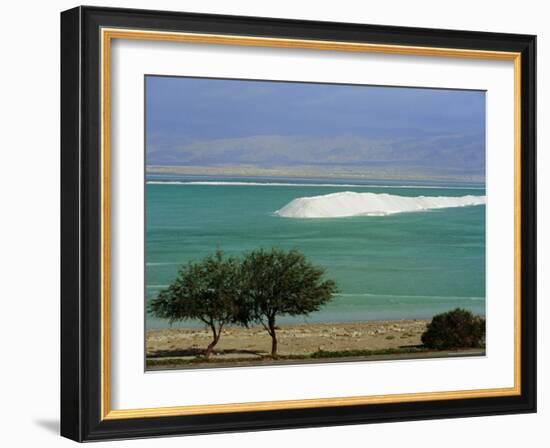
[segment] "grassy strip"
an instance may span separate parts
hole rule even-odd
[[[147,359],[147,367],[153,367],[174,366],[200,364],[210,364],[264,361],[275,359],[276,360],[299,360],[340,358],[363,357],[382,355],[417,353],[433,351],[423,347],[408,347],[406,348],[393,348],[373,350],[358,350],[330,351],[320,350],[311,354],[305,355],[280,355],[273,359],[270,355],[263,356],[257,359],[245,358],[212,358],[208,360],[201,357],[197,357],[192,359],[170,358],[158,359]]]
[[[404,348],[392,348],[372,350],[355,350],[333,351],[328,351],[320,350],[310,355],[309,358],[316,359],[336,358],[343,357],[364,357],[380,355],[405,354],[426,352],[429,351],[434,351],[427,348],[421,347],[408,347]]]

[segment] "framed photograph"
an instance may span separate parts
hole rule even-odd
[[[80,441],[536,412],[536,349],[535,36],[89,7],[79,7],[61,13],[61,229],[62,235],[61,434]]]

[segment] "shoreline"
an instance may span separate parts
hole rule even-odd
[[[278,326],[279,354],[303,354],[321,349],[349,350],[358,349],[374,349],[393,348],[404,345],[417,345],[421,343],[420,336],[426,327],[429,319],[410,319],[406,320],[376,320],[344,322],[282,324]],[[210,329],[200,328],[183,328],[151,329],[146,331],[146,344],[148,356],[154,355],[155,351],[178,350],[206,347],[212,338]],[[262,326],[256,325],[248,328],[237,326],[228,326],[223,329],[221,338],[216,347],[217,351],[232,349],[253,349],[267,353],[272,339]]]
[[[484,176],[476,174],[464,176],[443,173],[430,176],[426,173],[414,173],[404,169],[400,169],[392,171],[375,169],[365,170],[364,166],[361,170],[350,168],[343,168],[337,171],[320,169],[316,166],[306,165],[296,168],[286,166],[262,167],[250,165],[246,166],[225,166],[221,167],[211,166],[160,165],[152,164],[146,166],[146,174],[161,175],[179,175],[219,177],[240,177],[303,178],[307,179],[318,178],[332,178],[380,181],[398,181],[445,182],[464,184],[485,184],[486,180]]]
[[[271,338],[262,326],[246,328],[234,326],[224,328],[220,339],[208,361],[201,357],[212,337],[209,329],[155,329],[146,331],[146,361],[148,369],[223,367],[286,364],[299,364],[307,362],[332,362],[368,359],[372,360],[387,359],[399,359],[427,357],[484,355],[484,349],[447,351],[439,352],[422,347],[421,336],[430,320],[395,320],[298,324],[280,326],[277,331],[278,345],[278,357],[274,359],[270,357]]]

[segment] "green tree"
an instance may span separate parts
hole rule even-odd
[[[206,349],[204,356],[208,359],[219,340],[224,326],[234,321],[239,313],[238,306],[241,285],[240,276],[240,266],[238,260],[234,258],[225,258],[221,251],[217,251],[214,255],[206,257],[202,261],[188,264],[180,269],[176,278],[166,289],[162,290],[156,298],[150,302],[148,310],[157,317],[167,319],[171,322],[193,319],[202,321],[212,332],[213,339]]]
[[[422,342],[426,347],[441,350],[463,348],[479,348],[484,346],[485,342],[485,319],[465,309],[457,308],[454,310],[436,315],[428,325],[426,330],[421,337]]]
[[[277,353],[277,334],[276,317],[282,315],[306,315],[317,310],[331,300],[337,288],[335,282],[331,280],[323,280],[324,269],[316,266],[309,262],[303,254],[295,250],[288,252],[274,248],[270,250],[259,249],[246,254],[242,262],[242,276],[244,283],[240,319],[242,323],[247,324],[253,321],[260,323],[272,338],[271,355],[275,357]]]

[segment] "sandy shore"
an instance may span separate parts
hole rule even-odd
[[[416,346],[422,343],[420,338],[428,322],[424,320],[401,320],[397,321],[386,321],[302,324],[289,326],[281,326],[278,332],[278,355],[307,355],[320,351],[379,350]],[[146,337],[147,359],[177,358],[193,358],[207,346],[211,339],[211,332],[201,329],[164,329],[160,330],[148,330]],[[240,327],[227,327],[223,332],[213,357],[233,358],[256,358],[269,354],[271,345],[271,338],[262,327],[252,327],[248,329]]]

